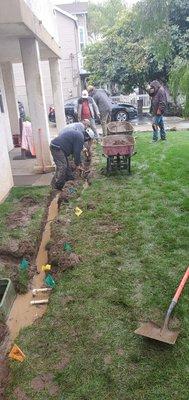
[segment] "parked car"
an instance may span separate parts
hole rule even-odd
[[[24,107],[21,101],[18,101],[18,105],[20,118],[22,118],[24,120],[26,116]]]
[[[126,121],[137,117],[137,108],[132,105],[128,103],[115,103],[112,101],[111,121]],[[65,111],[66,119],[68,124],[71,123],[76,122],[78,121],[77,112],[77,106],[78,98],[74,98],[67,100],[65,103]],[[49,109],[49,121],[54,123],[56,122],[55,115],[55,111],[53,106],[52,105]],[[96,122],[99,123],[98,119]]]
[[[55,112],[55,108],[52,106],[50,106],[49,109],[48,117],[50,122],[55,123],[56,123]]]
[[[67,124],[68,124],[79,121],[78,120],[77,111],[78,98],[71,98],[65,102],[65,112]]]
[[[114,121],[127,121],[136,118],[138,114],[137,113],[137,108],[134,106],[128,103],[111,103],[113,104],[111,116],[111,120]]]

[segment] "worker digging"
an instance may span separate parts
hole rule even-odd
[[[85,169],[81,159],[81,153],[83,149],[84,143],[87,143],[87,147],[83,150],[88,154],[92,141],[94,138],[94,132],[90,128],[90,122],[88,119],[84,119],[81,123],[77,123],[71,124],[65,127],[56,138],[51,141],[50,148],[53,159],[56,165],[56,171],[51,183],[52,188],[59,190],[63,190],[62,189],[66,181],[73,180],[74,176],[69,164],[68,158],[71,154],[73,156],[76,167],[76,171],[82,172],[84,173]]]

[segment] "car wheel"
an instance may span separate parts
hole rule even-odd
[[[116,115],[116,121],[125,122],[123,121],[128,121],[129,117],[128,118],[128,113],[124,111],[119,111]]]
[[[66,122],[67,124],[71,124],[75,122],[75,120],[73,116],[71,116],[67,115],[66,118]]]

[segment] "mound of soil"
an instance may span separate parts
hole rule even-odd
[[[87,210],[95,210],[96,208],[96,207],[95,203],[91,201],[91,203],[90,201],[87,205]]]
[[[23,207],[31,207],[39,204],[37,200],[29,196],[26,196],[22,197],[20,201]]]
[[[51,240],[46,248],[48,252],[48,256],[49,264],[51,264],[52,268],[52,273],[54,273],[58,272],[57,267],[61,268],[61,270],[65,270],[72,267],[76,266],[80,261],[80,257],[75,254],[74,251],[66,251],[64,248],[65,244],[69,243],[70,244],[72,249],[74,248],[75,243],[72,239],[71,241],[69,237],[65,232],[65,234],[61,236],[60,227],[60,223],[63,223],[58,220],[54,222],[52,231],[51,236]]]
[[[3,361],[0,360],[0,399],[2,400],[6,400],[4,393],[5,392],[5,388],[7,384],[7,381],[9,377],[9,371],[7,363],[5,360]]]
[[[31,259],[34,254],[36,249],[34,244],[27,240],[20,242],[18,240],[12,239],[5,245],[0,246],[0,256],[6,256],[7,258],[10,257],[10,259],[14,259],[15,262],[20,259],[20,258],[25,257],[28,259]]]
[[[0,323],[0,346],[1,344],[4,340],[7,334],[8,334],[8,330],[6,325],[1,322]]]
[[[48,252],[49,256],[49,262],[53,268],[52,273],[58,272],[57,267],[61,268],[63,271],[69,268],[71,268],[75,266],[81,262],[81,258],[76,253],[72,252],[67,252],[63,250],[63,244],[62,242],[60,247],[60,242],[56,243],[51,244]]]
[[[58,395],[59,391],[59,387],[53,381],[54,377],[53,374],[49,373],[46,374],[38,376],[31,381],[31,386],[33,390],[37,392],[40,391],[48,391],[50,396],[53,396]]]
[[[62,191],[59,197],[58,201],[58,205],[59,209],[61,205],[63,203],[68,203],[70,199],[74,197],[76,193],[77,189],[76,187],[77,185],[76,181],[68,181],[64,186]]]
[[[14,395],[17,400],[30,400],[23,390],[21,390],[18,386],[14,391]]]
[[[5,386],[6,386],[9,375],[9,372],[7,360],[5,354],[4,356],[5,341],[8,336],[8,330],[6,325],[0,322],[0,398],[1,400],[5,400],[4,394]]]
[[[25,196],[20,200],[19,205],[19,209],[10,214],[9,215],[6,220],[7,226],[12,229],[18,228],[19,227],[23,227],[27,226],[30,220],[32,215],[35,213],[39,206],[38,202],[32,198],[28,196]]]
[[[110,223],[110,224],[103,223],[105,224],[101,224],[98,228],[99,232],[112,233],[118,233],[122,230],[122,226],[119,224],[113,223],[115,224]]]

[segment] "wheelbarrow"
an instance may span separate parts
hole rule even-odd
[[[129,175],[131,172],[131,157],[137,152],[134,152],[134,148],[135,140],[132,136],[121,134],[117,134],[113,135],[109,135],[103,138],[103,153],[107,158],[107,173],[109,173],[115,170],[126,170],[127,168]]]

